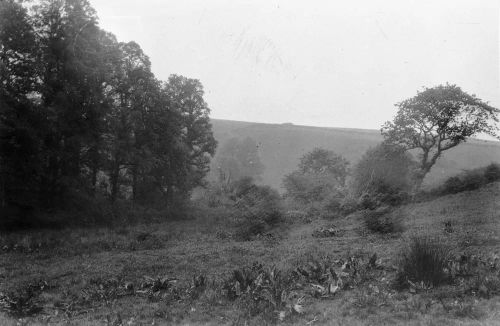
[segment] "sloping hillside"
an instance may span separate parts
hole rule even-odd
[[[248,267],[257,262],[286,271],[309,265],[322,257],[341,259],[345,257],[371,257],[375,252],[377,268],[365,283],[342,289],[332,296],[323,299],[309,294],[303,296],[303,314],[286,317],[285,324],[304,325],[313,319],[317,325],[498,325],[500,305],[498,278],[491,278],[483,294],[477,292],[474,277],[467,277],[453,284],[413,293],[407,290],[397,291],[392,287],[399,252],[413,235],[426,235],[438,238],[451,252],[453,257],[476,257],[494,273],[500,247],[500,183],[496,182],[477,190],[441,197],[431,201],[411,204],[397,208],[393,215],[401,218],[404,230],[401,234],[383,235],[369,232],[363,224],[360,211],[346,218],[333,220],[315,219],[306,224],[296,221],[275,231],[276,238],[261,237],[245,242],[220,237],[221,232],[233,233],[234,229],[228,214],[218,209],[200,211],[195,219],[139,225],[124,225],[120,228],[85,229],[21,232],[1,235],[0,241],[0,325],[146,325],[238,325],[246,323],[246,306],[239,301],[228,300],[220,284],[212,281],[229,278],[234,270]],[[191,296],[192,279],[200,273],[208,278],[210,285],[197,296]],[[332,227],[339,231],[335,236],[323,237],[314,236],[315,231]],[[32,308],[29,318],[18,319],[14,313],[26,313],[27,308]],[[247,325],[262,325],[267,323],[257,316]],[[22,294],[31,289],[28,296]]]
[[[315,147],[321,147],[332,150],[345,156],[353,165],[367,149],[379,143],[382,139],[379,131],[373,130],[315,127],[286,124],[268,124],[212,119],[214,133],[219,145],[223,145],[228,139],[235,137],[242,138],[247,136],[253,138],[259,145],[261,160],[265,167],[263,178],[264,183],[280,189],[283,176],[296,168],[299,159],[302,155]],[[432,185],[439,183],[445,178],[458,173],[465,169],[470,169],[486,165],[492,162],[500,162],[500,143],[480,140],[471,140],[447,152],[438,162],[426,179],[425,184]]]

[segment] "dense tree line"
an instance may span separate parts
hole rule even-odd
[[[148,198],[159,198],[161,203],[172,203],[175,198],[186,194],[194,187],[201,184],[209,168],[210,157],[214,154],[216,146],[209,119],[209,109],[203,98],[203,88],[199,80],[173,75],[165,82],[155,79],[149,58],[135,42],[123,43],[99,27],[96,13],[87,0],[42,0],[35,3],[12,0],[2,0],[0,4],[0,183],[1,207],[30,207],[38,209],[58,208],[68,198],[107,196],[112,202],[124,197],[144,204]]]

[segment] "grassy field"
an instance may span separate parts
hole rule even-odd
[[[362,221],[361,212],[336,220],[290,218],[275,231],[252,241],[239,242],[232,239],[233,226],[227,212],[216,209],[199,209],[194,219],[130,227],[26,232],[2,234],[0,240],[0,307],[4,308],[0,315],[0,325],[58,324],[63,325],[160,325],[167,324],[204,325],[261,325],[274,322],[298,325],[500,325],[500,284],[494,283],[500,280],[500,183],[494,183],[475,191],[445,196],[430,201],[406,205],[391,213],[401,221],[403,231],[386,235],[369,232]],[[249,311],[248,302],[240,299],[230,300],[220,285],[232,275],[233,271],[259,262],[267,268],[273,266],[282,271],[293,271],[302,266],[332,266],[344,270],[346,262],[360,266],[376,256],[371,268],[360,269],[360,280],[327,295],[320,295],[312,280],[303,280],[294,288],[288,300],[293,304],[300,304],[299,312],[287,313],[282,321]],[[498,265],[488,267],[485,286],[476,282],[477,274],[453,283],[433,288],[413,288],[398,290],[394,287],[398,254],[411,238],[426,233],[451,250],[453,256],[479,257],[480,261]],[[322,237],[322,231],[331,229],[335,231]]]
[[[214,135],[219,143],[221,148],[228,139],[235,137],[239,138],[250,137],[256,141],[259,146],[259,154],[262,162],[265,167],[262,179],[264,183],[278,189],[282,186],[282,179],[284,175],[296,169],[300,157],[315,147],[321,147],[343,155],[352,165],[356,163],[364,152],[382,141],[380,131],[376,130],[314,127],[285,124],[270,124],[246,122],[212,119]],[[471,169],[487,165],[493,162],[500,162],[500,142],[495,142],[472,139],[444,153],[425,180],[425,185],[436,186],[448,177],[458,174],[464,169]],[[211,171],[218,171],[214,167]]]

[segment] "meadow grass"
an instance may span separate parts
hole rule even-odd
[[[479,190],[440,197],[432,201],[405,205],[390,212],[401,218],[404,232],[381,234],[367,229],[361,212],[334,220],[312,219],[311,223],[289,222],[278,228],[276,238],[259,237],[249,241],[236,241],[230,237],[220,237],[222,231],[230,235],[235,231],[230,216],[223,210],[199,209],[195,219],[106,228],[19,232],[0,235],[0,293],[15,293],[34,284],[46,284],[37,299],[43,313],[21,318],[5,312],[0,313],[0,325],[31,324],[65,324],[69,322],[74,325],[119,324],[139,325],[143,324],[236,325],[245,323],[259,325],[271,322],[256,316],[247,319],[241,312],[241,305],[221,298],[216,287],[207,286],[197,300],[181,301],[170,298],[158,298],[144,295],[139,291],[147,278],[175,278],[178,284],[191,284],[194,275],[203,275],[214,282],[228,277],[235,270],[257,262],[285,271],[291,271],[308,262],[362,257],[367,258],[376,253],[378,270],[354,287],[343,290],[327,299],[306,296],[303,303],[304,313],[291,315],[284,321],[288,324],[307,325],[495,325],[500,324],[500,300],[494,291],[481,296],[482,286],[450,284],[430,289],[396,290],[394,286],[399,254],[409,239],[421,235],[432,237],[451,249],[450,256],[464,255],[491,256],[500,251],[500,183],[493,183]],[[314,237],[315,230],[330,228],[333,222],[340,231],[329,237]],[[131,284],[133,291],[126,290],[126,284]]]

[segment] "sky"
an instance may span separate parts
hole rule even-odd
[[[158,79],[167,80],[170,74],[179,74],[202,81],[212,118],[273,123],[290,123],[316,126],[377,129],[386,121],[392,119],[396,112],[395,103],[416,95],[416,91],[448,82],[500,108],[499,26],[500,2],[495,0],[448,0],[348,1],[316,0],[310,1],[276,0],[90,0],[100,18],[101,27],[115,34],[119,41],[136,41],[151,59],[153,71]]]

